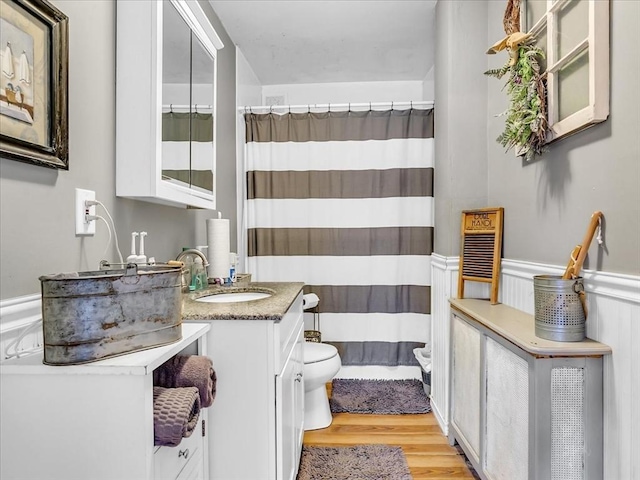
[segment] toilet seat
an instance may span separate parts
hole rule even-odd
[[[327,344],[312,342],[305,342],[303,352],[304,364],[309,364],[316,363],[328,360],[338,355],[338,351],[334,346]]]

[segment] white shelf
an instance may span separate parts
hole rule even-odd
[[[55,366],[43,364],[43,352],[5,361],[7,362],[0,364],[0,374],[5,375],[18,374],[23,375],[27,374],[34,375],[48,374],[69,375],[148,375],[156,368],[183,349],[204,335],[210,330],[210,323],[182,323],[182,338],[173,343],[119,356],[81,365]]]

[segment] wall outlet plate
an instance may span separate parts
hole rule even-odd
[[[95,234],[96,226],[96,220],[86,221],[86,215],[95,215],[96,210],[95,205],[87,207],[84,201],[91,200],[95,200],[95,191],[87,190],[76,188],[75,191],[75,224],[76,236],[90,236]]]

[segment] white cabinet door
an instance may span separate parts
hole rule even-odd
[[[296,471],[296,460],[295,456],[297,439],[296,410],[296,397],[297,385],[302,384],[295,353],[300,348],[297,343],[290,353],[281,373],[276,378],[276,416],[278,437],[277,442],[277,480],[294,480]]]
[[[295,467],[294,472],[298,471],[302,447],[304,432],[304,378],[303,374],[304,362],[303,350],[304,346],[304,338],[303,329],[301,328],[298,335],[298,342],[294,348],[293,357],[295,364],[296,375],[294,381],[294,457]]]
[[[472,449],[477,461],[479,460],[480,444],[480,421],[481,401],[480,392],[481,384],[480,355],[481,335],[479,331],[473,328],[459,318],[453,315],[452,334],[453,339],[452,360],[452,421],[460,433],[464,436],[467,443]]]
[[[527,361],[490,338],[486,338],[486,431],[485,450],[486,460],[485,471],[490,478],[501,480],[526,480],[529,476],[529,378]]]

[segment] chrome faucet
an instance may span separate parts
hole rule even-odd
[[[179,261],[188,255],[194,255],[201,258],[202,262],[202,266],[191,265],[187,268],[183,268],[182,278],[183,292],[190,291],[199,290],[207,287],[208,283],[207,272],[207,267],[209,264],[204,254],[200,250],[191,248],[180,252],[176,258],[176,261]]]
[[[200,250],[196,249],[188,249],[179,253],[177,257],[176,256],[176,261],[181,261],[181,259],[185,256],[189,254],[193,254],[198,256],[202,259],[203,265],[205,268],[209,265],[208,261],[206,257]]]

